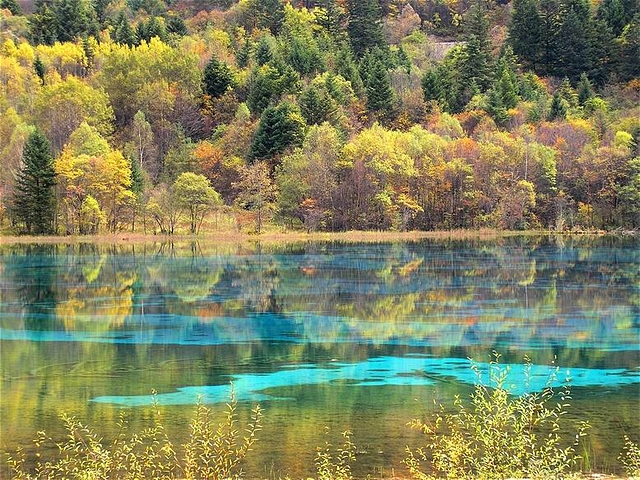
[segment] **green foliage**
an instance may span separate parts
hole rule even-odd
[[[558,373],[558,369],[549,377],[547,386],[541,393],[533,392],[512,398],[507,387],[509,369],[500,367],[497,353],[489,364],[489,380],[486,384],[477,365],[471,364],[478,380],[469,406],[458,396],[454,403],[455,413],[448,413],[442,405],[430,421],[415,419],[410,423],[411,427],[421,430],[429,439],[425,447],[420,447],[415,451],[407,449],[408,456],[405,462],[414,478],[427,479],[443,475],[448,478],[467,479],[487,479],[530,478],[534,479],[567,478],[579,458],[577,451],[580,440],[586,433],[588,425],[584,423],[578,428],[577,433],[568,432],[563,419],[567,414],[571,397],[568,385],[556,392],[550,385]],[[528,359],[524,378],[519,381],[529,382],[531,365]],[[425,473],[421,463],[429,461],[434,476]]]
[[[205,94],[210,96],[213,98],[218,98],[235,86],[235,80],[234,76],[228,65],[220,61],[214,57],[212,57],[204,69],[203,82],[203,90]]]
[[[243,436],[237,429],[237,403],[232,391],[224,419],[216,428],[212,423],[212,410],[198,401],[190,426],[190,435],[184,447],[184,458],[179,457],[176,447],[169,438],[168,433],[163,425],[159,406],[154,404],[152,412],[152,425],[139,432],[130,432],[125,412],[120,413],[118,424],[120,430],[118,436],[109,444],[100,438],[94,431],[74,417],[65,414],[61,415],[67,431],[67,440],[58,442],[47,436],[45,432],[39,432],[34,442],[38,450],[34,473],[27,471],[24,453],[20,450],[8,458],[13,478],[27,480],[53,480],[71,478],[83,479],[116,478],[127,480],[146,478],[161,479],[181,478],[185,480],[208,479],[217,480],[242,478],[241,463],[257,440],[257,434],[261,429],[262,410],[257,405],[253,410]],[[57,445],[60,455],[59,460],[44,460],[41,451],[50,444]]]
[[[300,145],[304,138],[305,122],[297,106],[284,102],[275,107],[270,107],[265,110],[261,116],[260,123],[256,132],[251,145],[250,158],[254,160],[263,159],[270,159],[279,154],[283,153],[288,147]]]
[[[185,172],[178,176],[172,187],[174,195],[180,207],[187,211],[190,223],[190,233],[196,235],[208,210],[214,206],[222,204],[220,194],[212,188],[208,179],[202,175],[196,174],[192,172]]]
[[[386,44],[382,28],[382,14],[378,0],[348,0],[347,4],[348,18],[348,22],[347,29],[349,36],[352,49],[357,57],[361,57],[368,51],[374,48],[385,48]]]
[[[25,146],[22,161],[22,165],[16,180],[13,209],[16,220],[22,223],[25,233],[46,234],[53,233],[55,216],[55,173],[49,143],[45,136],[37,130],[30,134]]]
[[[625,442],[622,453],[620,454],[619,459],[624,467],[626,474],[631,477],[636,477],[640,476],[640,447],[635,443],[626,435],[624,437]]]
[[[345,431],[341,434],[344,439],[343,444],[339,446],[332,453],[332,445],[326,440],[324,447],[318,447],[316,452],[315,463],[318,480],[353,480],[352,469],[352,463],[356,461],[356,454],[357,448],[352,439],[352,432]],[[328,435],[329,431],[327,427],[325,434]]]

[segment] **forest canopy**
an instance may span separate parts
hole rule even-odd
[[[4,233],[79,234],[122,231],[186,233],[222,228],[260,231],[266,224],[296,229],[334,231],[357,229],[418,230],[489,227],[503,229],[637,229],[640,225],[640,6],[636,0],[239,0],[0,0],[0,228]]]

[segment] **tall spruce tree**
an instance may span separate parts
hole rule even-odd
[[[46,1],[41,1],[36,3],[36,11],[31,17],[29,23],[29,29],[31,41],[36,44],[54,45],[58,37],[58,21],[55,13],[51,5]]]
[[[218,98],[232,88],[235,82],[234,76],[228,65],[214,57],[212,57],[204,69],[203,82],[203,92],[213,98]]]
[[[541,19],[538,10],[536,0],[514,0],[512,17],[509,27],[509,43],[511,44],[514,54],[517,55],[524,67],[537,71],[540,60],[540,45],[542,26]]]
[[[374,58],[368,68],[366,85],[367,99],[367,107],[378,114],[381,118],[385,118],[391,113],[393,106],[394,96],[390,78],[387,68],[380,58]]]
[[[467,42],[464,48],[465,57],[462,68],[462,75],[466,82],[471,83],[475,83],[481,91],[485,91],[491,83],[492,73],[492,64],[491,43],[489,37],[489,24],[486,9],[482,4],[478,2],[472,6],[466,18],[466,24],[465,29]]]
[[[25,145],[22,160],[22,166],[18,173],[16,181],[13,206],[15,218],[22,224],[26,233],[43,234],[53,233],[55,216],[55,173],[49,143],[46,137],[36,129],[30,135]]]
[[[348,14],[348,24],[347,29],[353,51],[357,57],[362,57],[367,51],[376,47],[382,48],[386,48],[386,44],[382,27],[382,15],[380,6],[377,0],[348,0],[347,4]]]

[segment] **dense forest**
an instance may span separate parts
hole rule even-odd
[[[421,230],[488,227],[506,229],[637,229],[640,224],[640,2],[629,0],[291,0],[0,0],[0,223],[4,233],[59,234],[91,234],[103,232],[190,233],[228,229],[260,231],[264,225],[310,230]]]

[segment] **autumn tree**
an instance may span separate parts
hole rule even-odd
[[[265,162],[256,162],[252,165],[246,167],[241,170],[240,179],[235,186],[239,192],[236,202],[239,206],[245,209],[256,212],[256,233],[261,233],[263,222],[266,214],[273,211],[277,193],[276,188],[270,176],[269,168]]]
[[[14,203],[13,208],[15,218],[24,225],[25,233],[49,234],[54,232],[55,218],[55,173],[49,143],[45,136],[38,130],[34,130],[29,137],[24,148],[22,166],[19,170],[15,186]]]
[[[213,207],[222,203],[220,195],[212,188],[208,179],[202,175],[197,174],[190,172],[185,172],[178,176],[172,187],[173,193],[179,206],[187,212],[190,223],[190,233],[196,235],[207,212]]]

